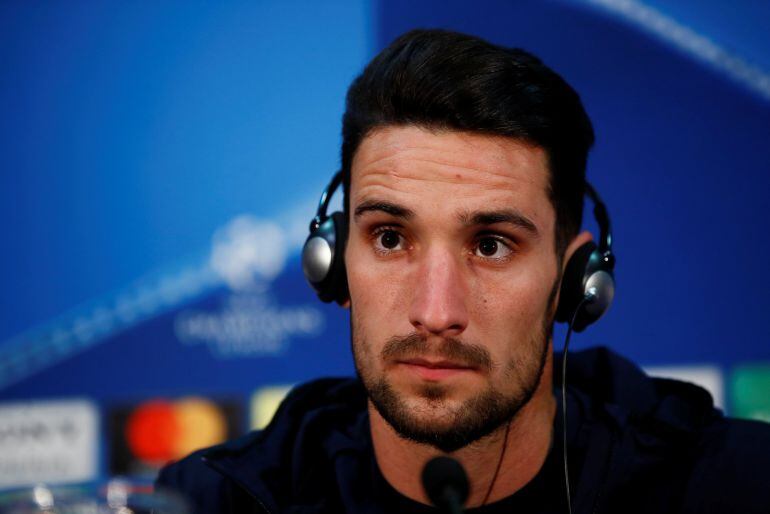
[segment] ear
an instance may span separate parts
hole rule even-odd
[[[585,244],[593,240],[593,237],[591,233],[587,231],[583,231],[576,236],[570,243],[566,249],[561,264],[561,270],[559,270],[559,275],[560,279],[558,284],[554,284],[556,289],[551,307],[555,316],[558,318],[558,306],[560,305],[562,293],[564,276],[567,266],[575,252]]]
[[[593,240],[592,234],[588,231],[583,231],[576,236],[569,244],[565,251],[564,257],[562,261],[562,265],[561,274],[563,275],[568,262],[573,255],[577,249],[584,245],[584,244]]]
[[[350,304],[351,306],[350,298],[343,303],[342,302],[341,307],[345,308],[346,309],[350,309]]]

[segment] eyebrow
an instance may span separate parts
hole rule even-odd
[[[375,211],[384,212],[398,218],[406,220],[414,217],[414,212],[411,210],[393,203],[379,200],[368,200],[357,206],[354,212],[355,218],[358,218],[365,213]]]
[[[507,223],[525,230],[535,237],[539,237],[539,231],[536,225],[528,218],[517,210],[510,209],[490,211],[481,211],[470,213],[465,212],[458,214],[458,218],[465,226],[491,225],[502,223]],[[414,211],[399,205],[390,202],[379,200],[367,200],[356,207],[353,215],[356,219],[368,212],[383,212],[404,220],[409,220],[415,216]]]
[[[535,237],[539,236],[539,231],[536,225],[532,221],[517,210],[507,209],[505,210],[487,211],[483,211],[471,213],[462,213],[457,216],[462,223],[468,226],[481,225],[491,225],[501,223],[507,223],[525,230]]]

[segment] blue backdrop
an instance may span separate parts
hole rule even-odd
[[[0,398],[10,405],[24,399],[86,397],[105,413],[117,403],[193,394],[247,398],[262,385],[294,383],[313,376],[351,373],[346,311],[317,302],[303,281],[297,255],[320,190],[338,166],[340,120],[347,86],[373,54],[399,34],[413,27],[442,27],[478,34],[496,43],[527,48],[557,70],[580,92],[598,135],[587,173],[608,204],[615,231],[618,291],[614,307],[603,321],[577,338],[574,347],[603,343],[645,365],[710,365],[729,385],[736,370],[770,361],[768,307],[770,244],[765,236],[770,186],[770,38],[766,30],[770,6],[738,1],[725,17],[719,2],[549,1],[424,2],[347,0],[343,1],[133,5],[82,2],[63,5],[7,2],[0,5],[0,109],[2,253],[3,286],[0,290]],[[98,475],[108,472],[109,450],[102,447]]]

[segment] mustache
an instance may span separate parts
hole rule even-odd
[[[442,338],[438,344],[429,343],[427,337],[413,333],[405,336],[394,336],[387,341],[381,353],[383,358],[386,362],[424,356],[428,355],[450,361],[465,366],[490,371],[492,367],[492,359],[487,349],[482,346],[463,342],[453,338]]]

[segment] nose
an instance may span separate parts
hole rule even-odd
[[[427,335],[431,334],[447,337],[455,337],[464,331],[468,324],[468,314],[466,304],[466,290],[462,275],[462,265],[450,252],[439,249],[435,249],[424,255],[419,265],[414,286],[414,293],[409,313],[410,322],[418,332]]]

